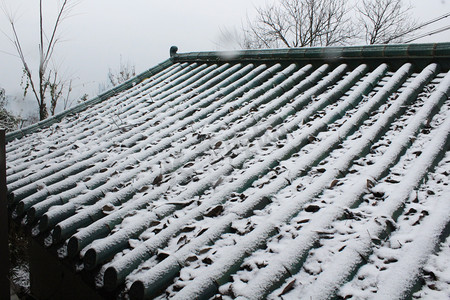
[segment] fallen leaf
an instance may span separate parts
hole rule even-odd
[[[181,243],[186,241],[187,239],[186,235],[184,235],[177,241],[177,245]]]
[[[144,186],[137,191],[141,193],[147,191],[149,188],[149,186]]]
[[[421,155],[422,153],[422,151],[416,151],[412,153],[417,157]]]
[[[194,226],[186,226],[180,231],[182,232],[186,232],[184,233],[189,232],[190,232],[194,230],[195,230],[196,227]]]
[[[330,188],[333,188],[335,185],[336,187],[336,185],[339,181],[340,180],[336,179],[332,181],[330,185]]]
[[[170,253],[166,252],[160,250],[157,255],[156,257],[159,262],[160,262],[170,256]]]
[[[200,256],[201,254],[205,254],[206,253],[212,249],[211,247],[206,247],[208,248],[205,248],[199,251]]]
[[[207,257],[201,261],[204,263],[210,265],[213,263],[212,259],[208,257]]]
[[[366,185],[369,190],[371,188],[374,187],[374,185],[373,181],[372,181],[368,179],[366,181]]]
[[[206,231],[207,231],[208,228],[203,228],[203,229],[199,231],[196,235],[196,237],[200,236],[201,235]]]
[[[153,181],[153,185],[157,185],[159,186],[162,181],[163,177],[162,173],[161,175],[160,173],[158,176],[157,175]]]
[[[304,219],[296,222],[297,224],[301,224],[306,223],[310,221],[310,219]]]
[[[287,293],[293,289],[296,282],[296,279],[293,280],[287,284],[287,285],[283,290],[278,296],[281,296]]]
[[[373,196],[377,198],[383,198],[384,196],[384,192],[372,192]]]
[[[103,213],[108,214],[112,212],[112,210],[113,212],[115,208],[114,206],[110,204],[107,204],[103,206],[102,209]]]
[[[194,255],[187,257],[186,262],[192,262],[198,260],[198,257]]]
[[[222,205],[219,205],[210,210],[204,215],[207,217],[215,217],[219,215],[223,212],[224,209]]]
[[[160,224],[160,221],[153,221],[150,223],[150,227],[156,226]]]
[[[384,181],[390,183],[395,184],[399,183],[399,181],[391,178],[389,178]]]
[[[184,168],[188,168],[193,166],[195,164],[192,162],[188,163],[187,164],[182,167]]]
[[[314,212],[312,213],[319,211],[320,209],[320,207],[316,205],[310,205],[306,207],[305,210],[307,212]]]

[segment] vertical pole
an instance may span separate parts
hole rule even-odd
[[[9,252],[8,229],[8,217],[7,198],[6,175],[6,153],[5,130],[1,129],[0,132],[0,299],[10,299],[9,265]]]

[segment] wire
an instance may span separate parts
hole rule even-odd
[[[419,29],[423,27],[431,24],[441,20],[450,16],[450,12],[448,13],[447,13],[441,16],[429,21],[422,24],[411,30],[414,30],[412,31]]]
[[[450,12],[447,13],[436,18],[421,24],[415,27],[389,39],[390,40],[394,40],[405,35],[415,31],[429,25],[441,20],[450,16]]]
[[[413,38],[409,40],[405,41],[405,43],[409,43],[416,40],[424,37],[429,36],[446,31],[446,30],[450,30],[450,25],[449,25],[430,32]]]

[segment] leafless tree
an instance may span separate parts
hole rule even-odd
[[[124,82],[130,79],[136,75],[135,68],[135,66],[128,61],[124,63],[121,56],[120,58],[120,63],[119,68],[118,70],[114,70],[110,68],[108,74],[108,79],[109,83],[113,86],[115,86]]]
[[[50,105],[51,113],[54,114],[57,100],[61,97],[60,93],[65,87],[62,80],[59,79],[58,72],[49,68],[49,64],[52,59],[56,45],[60,42],[59,29],[62,23],[70,14],[77,2],[75,1],[64,0],[60,2],[56,18],[49,35],[44,29],[44,21],[45,17],[44,12],[43,1],[39,0],[39,55],[38,76],[35,78],[26,58],[24,50],[16,28],[16,21],[12,13],[10,13],[5,9],[3,9],[8,18],[13,35],[9,37],[14,46],[22,64],[24,74],[23,89],[25,96],[30,88],[33,95],[37,102],[39,110],[39,117],[41,121],[48,118],[47,97],[50,93],[51,100]]]
[[[367,44],[384,44],[396,42],[401,42],[407,35],[413,31],[417,24],[410,15],[411,6],[404,5],[403,0],[362,0],[358,6],[357,5],[359,27],[365,28],[364,29],[365,36],[363,38]]]
[[[70,105],[70,95],[72,91],[72,84],[73,80],[71,79],[68,80],[58,74],[58,70],[56,68],[49,71],[47,81],[49,90],[50,102],[50,111],[51,115],[55,114],[56,107],[59,102],[59,100],[63,100],[63,110],[67,109]]]
[[[406,5],[400,0],[361,0],[357,5],[350,8],[346,5],[348,1],[342,0],[278,0],[264,7],[256,8],[256,16],[253,20],[247,19],[247,25],[243,26],[241,33],[234,31],[223,31],[221,40],[231,40],[245,49],[316,46],[325,46],[353,44],[363,41],[368,44],[374,44],[400,42],[411,33],[418,29],[410,14],[411,6]]]
[[[129,62],[130,61],[124,62],[121,55],[118,69],[114,69],[110,68],[107,75],[107,79],[106,83],[99,84],[99,92],[103,92],[130,79],[136,76],[135,65]]]
[[[266,48],[289,47],[318,46],[325,46],[343,44],[354,36],[345,0],[281,0],[276,4],[272,4],[262,8],[257,8],[257,14],[255,20],[248,20],[248,24],[244,31],[245,40],[241,43],[244,48]]]

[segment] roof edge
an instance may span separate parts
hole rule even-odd
[[[400,44],[378,45],[353,46],[297,48],[275,49],[249,50],[227,51],[195,52],[183,53],[177,54],[173,57],[175,61],[222,61],[245,60],[270,60],[274,59],[297,60],[326,59],[373,59],[420,58],[433,58],[450,57],[450,43],[425,43],[421,44]]]
[[[37,131],[40,129],[48,127],[60,121],[68,115],[78,113],[93,105],[97,104],[123,91],[128,89],[141,82],[145,79],[161,71],[174,63],[173,59],[171,58],[145,71],[101,94],[100,94],[93,98],[70,108],[55,115],[39,122],[6,134],[5,138],[7,143],[17,138],[21,138],[26,135]]]

